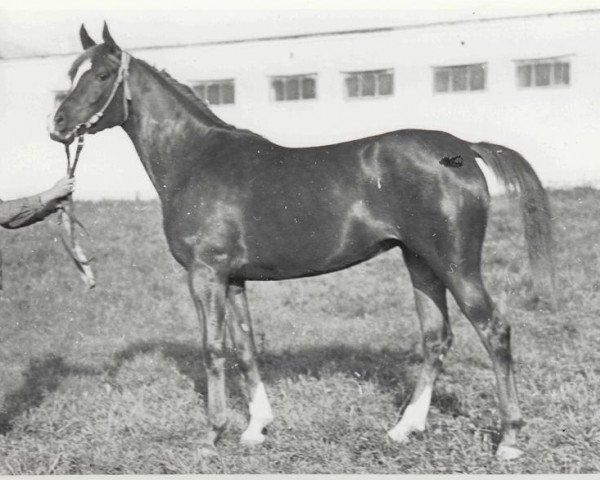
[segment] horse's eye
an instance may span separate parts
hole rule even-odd
[[[106,80],[109,76],[108,73],[104,72],[101,72],[97,74],[97,78],[102,81]]]

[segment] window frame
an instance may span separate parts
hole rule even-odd
[[[433,81],[432,88],[434,95],[455,94],[463,94],[485,92],[488,90],[488,62],[479,62],[475,63],[461,64],[453,65],[433,66]],[[456,72],[461,71],[458,69],[465,69],[465,84],[466,88],[462,89],[454,89]],[[472,88],[473,79],[476,71],[475,67],[480,67],[483,74],[483,88]],[[438,74],[446,73],[447,77],[446,83],[447,85],[447,90],[437,90],[437,80]]]
[[[191,81],[191,87],[195,94],[210,106],[222,106],[235,105],[236,103],[235,78],[219,78],[221,79],[198,80]],[[215,86],[218,87],[218,92],[219,102],[215,103],[211,103],[209,100],[208,89]],[[232,102],[224,102],[224,86],[231,86],[232,98]],[[200,89],[203,89],[201,94]]]
[[[515,67],[515,76],[516,88],[519,90],[541,89],[539,90],[570,88],[572,84],[572,61],[573,55],[562,55],[550,57],[521,59],[513,60]],[[544,84],[537,84],[537,73],[540,69],[535,66],[549,66],[548,79],[550,83]],[[525,85],[521,84],[520,71],[524,68],[529,68],[529,84]],[[560,79],[568,81],[557,82],[557,66],[560,66]],[[563,65],[567,66],[566,71]]]
[[[271,102],[276,103],[296,102],[307,101],[316,101],[318,97],[317,79],[318,75],[317,73],[302,73],[304,74],[281,75],[273,75],[269,76],[269,97]],[[288,98],[288,85],[297,80],[297,98]],[[306,80],[312,80],[313,84],[313,92],[314,96],[310,97],[304,97]],[[275,84],[277,82],[281,82],[283,97],[279,100]]]
[[[393,98],[396,94],[395,81],[395,70],[393,67],[380,69],[366,70],[346,71],[342,72],[343,78],[343,83],[344,99],[352,101],[356,100],[379,99]],[[374,79],[373,86],[373,94],[363,94],[365,77],[372,75]],[[382,84],[381,77],[386,75],[391,77],[390,88],[390,93],[380,93]],[[354,78],[357,82],[357,95],[350,95],[349,81]]]

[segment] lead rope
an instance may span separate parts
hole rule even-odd
[[[78,225],[87,236],[87,231],[75,215],[72,194],[69,194],[65,200],[59,206],[59,223],[62,227],[60,238],[65,249],[76,266],[85,285],[90,289],[95,286],[95,277],[90,265],[93,258],[88,259],[78,242],[75,227]],[[69,146],[65,144],[65,149],[67,161],[67,175],[71,178],[73,178],[80,154],[84,145],[84,134],[77,137],[77,146],[74,160],[72,166]]]

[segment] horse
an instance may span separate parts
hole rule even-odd
[[[129,136],[161,200],[164,230],[172,256],[186,269],[189,288],[203,333],[203,356],[207,377],[207,418],[210,425],[204,441],[213,448],[227,424],[225,379],[226,329],[230,333],[248,394],[249,422],[239,441],[250,446],[262,443],[273,414],[259,370],[246,290],[247,281],[272,281],[320,275],[351,267],[393,248],[400,248],[410,275],[422,336],[423,363],[411,397],[398,423],[388,433],[390,440],[405,443],[413,432],[424,431],[434,384],[452,342],[446,295],[448,290],[477,332],[490,357],[496,378],[502,434],[496,453],[500,459],[513,459],[524,453],[516,438],[524,422],[519,406],[510,342],[510,325],[491,299],[482,281],[481,258],[490,201],[489,189],[477,159],[481,159],[520,201],[534,283],[539,294],[551,295],[554,275],[551,219],[547,195],[531,165],[517,152],[501,145],[468,142],[442,131],[405,129],[337,144],[304,148],[284,148],[251,131],[236,128],[220,119],[190,88],[118,47],[104,23],[102,43],[96,44],[82,24],[79,35],[84,50],[69,70],[72,88],[53,116],[49,127],[51,139],[68,145],[79,136],[121,126]],[[231,306],[232,316],[225,316],[227,305]]]

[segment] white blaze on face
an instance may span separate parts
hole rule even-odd
[[[78,68],[78,69],[73,78],[71,85],[71,89],[73,89],[77,84],[81,78],[84,73],[92,68],[92,64],[91,59],[86,59]]]

